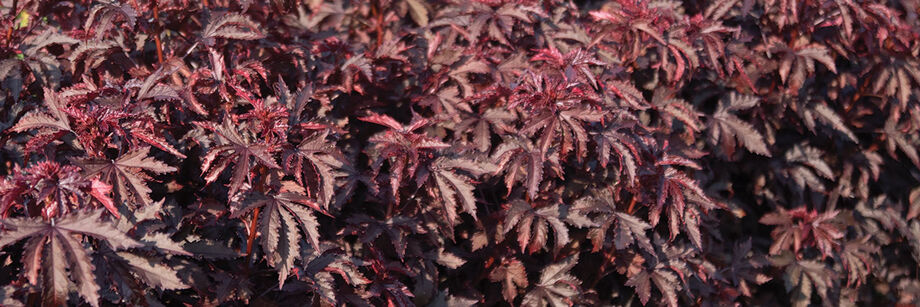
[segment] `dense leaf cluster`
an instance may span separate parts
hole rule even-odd
[[[484,0],[60,1],[1,0],[0,5],[0,291],[0,305],[235,305],[239,304],[419,306],[515,305],[790,305],[919,304],[920,300],[920,29],[918,1],[666,0],[565,1],[561,0]]]

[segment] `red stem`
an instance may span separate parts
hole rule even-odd
[[[383,14],[382,9],[380,6],[380,1],[374,1],[371,9],[373,14],[376,18],[376,35],[375,50],[379,48],[382,43],[383,37]]]
[[[161,41],[159,37],[161,33],[159,25],[159,18],[158,20],[159,11],[157,1],[153,1],[153,5],[154,21],[156,22],[155,27],[155,33],[154,37],[158,59],[158,63],[161,64],[163,63],[163,54]]]
[[[251,257],[253,243],[256,235],[256,229],[259,215],[261,207],[256,207],[253,212],[253,217],[250,223],[248,236],[247,241],[247,247],[246,251],[247,253],[247,257]]]
[[[633,195],[633,196],[630,201],[630,203],[627,209],[627,213],[632,214],[634,211],[634,207],[637,201],[637,196]]]

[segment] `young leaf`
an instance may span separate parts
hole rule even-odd
[[[300,234],[301,230],[315,250],[320,247],[320,235],[318,229],[319,224],[312,211],[328,214],[318,204],[301,194],[293,192],[281,192],[273,195],[253,195],[249,197],[234,210],[230,217],[238,218],[255,209],[260,208],[259,216],[253,218],[258,218],[263,251],[269,264],[280,270],[279,286],[283,286],[292,266],[294,259],[300,257],[299,248]]]
[[[575,303],[573,299],[577,296],[579,292],[581,282],[574,276],[570,272],[578,261],[578,255],[573,255],[557,263],[546,266],[543,270],[539,282],[535,284],[533,289],[526,294],[522,302],[523,305],[532,306],[571,306]]]
[[[722,99],[716,112],[711,118],[712,124],[709,132],[710,138],[710,142],[721,144],[723,152],[730,157],[734,152],[737,142],[744,146],[748,151],[764,156],[770,157],[771,155],[761,133],[755,130],[753,126],[739,118],[730,112],[745,110],[753,107],[757,104],[758,98],[751,96],[746,96],[735,93],[731,93],[728,99]]]
[[[506,302],[512,303],[517,296],[518,290],[519,289],[528,287],[528,281],[525,267],[520,261],[514,258],[511,258],[502,260],[502,264],[494,268],[489,274],[489,279],[494,282],[502,282],[502,294]]]
[[[667,305],[671,307],[678,306],[677,292],[682,288],[678,281],[677,276],[660,264],[650,271],[643,270],[634,275],[627,280],[626,285],[634,287],[643,305],[647,304],[651,296],[651,284],[653,283],[662,296],[662,305]]]
[[[252,165],[251,158],[255,158],[256,163],[269,168],[277,169],[281,167],[276,163],[270,146],[261,142],[255,143],[248,141],[241,136],[230,119],[226,118],[221,126],[214,127],[208,124],[204,124],[205,128],[213,131],[229,143],[211,148],[203,159],[201,169],[204,174],[207,183],[214,182],[223,170],[224,171],[232,160],[235,164],[230,185],[229,196],[234,196],[240,189],[251,171]],[[220,161],[215,165],[213,164],[215,160]]]
[[[81,159],[75,159],[76,164],[82,168],[84,176],[88,178],[99,175],[102,180],[115,186],[119,202],[126,202],[133,200],[143,206],[149,205],[153,202],[150,197],[151,191],[146,182],[152,179],[142,171],[147,171],[159,174],[174,172],[178,169],[167,165],[149,156],[149,147],[144,147],[126,153],[113,160],[95,158]],[[135,207],[130,202],[128,207]]]
[[[266,36],[261,32],[259,25],[252,21],[249,17],[234,13],[227,13],[219,16],[210,21],[204,29],[202,33],[202,38],[206,41],[213,41],[214,38],[220,38],[244,40],[251,40],[260,39]]]
[[[545,248],[548,239],[549,229],[552,228],[555,241],[553,251],[557,252],[570,241],[568,229],[560,218],[562,208],[557,204],[535,208],[523,200],[518,199],[511,202],[503,224],[505,236],[513,229],[517,229],[517,241],[522,252],[534,253],[538,250]]]

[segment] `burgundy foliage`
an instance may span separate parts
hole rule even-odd
[[[0,0],[0,305],[212,306],[217,305],[411,306],[776,305],[920,305],[920,2],[913,0],[654,0],[575,1],[571,0],[256,0],[60,1]]]

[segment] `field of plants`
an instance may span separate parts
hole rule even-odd
[[[851,306],[915,306],[920,301],[920,0],[333,0],[184,0],[62,1],[0,0],[0,306]]]

